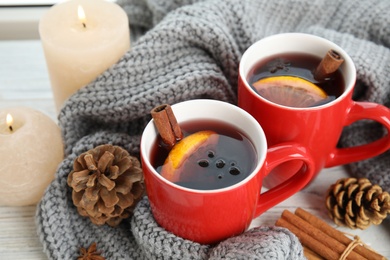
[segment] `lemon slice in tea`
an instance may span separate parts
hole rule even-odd
[[[301,78],[292,76],[276,76],[274,77],[269,77],[261,79],[252,84],[259,94],[263,97],[270,101],[281,105],[293,107],[309,107],[314,105],[328,97],[326,93],[319,87],[311,82]]]
[[[209,130],[203,130],[190,135],[184,138],[174,145],[172,149],[169,153],[164,163],[161,170],[161,175],[168,180],[175,182],[179,181],[182,173],[183,165],[190,156],[194,153],[200,148],[209,145],[214,145],[218,142],[219,136],[216,132]]]

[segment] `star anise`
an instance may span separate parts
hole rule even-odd
[[[88,249],[82,247],[81,249],[80,247],[80,256],[76,259],[79,260],[105,260],[105,259],[102,255],[101,257],[101,252],[97,251],[97,245],[95,241],[94,243],[92,243]]]

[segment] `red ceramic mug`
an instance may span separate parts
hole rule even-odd
[[[285,33],[267,37],[255,43],[246,50],[241,59],[239,69],[238,92],[238,105],[255,117],[264,130],[269,145],[289,141],[299,142],[310,151],[315,162],[315,171],[317,175],[323,168],[346,164],[376,156],[390,149],[390,110],[386,107],[378,104],[366,102],[356,102],[351,100],[356,78],[356,70],[352,59],[342,48],[327,40],[313,35],[298,33]],[[317,56],[321,59],[330,49],[335,50],[345,60],[340,67],[344,81],[344,90],[340,96],[331,102],[316,107],[296,108],[280,105],[269,101],[258,94],[248,83],[248,79],[254,68],[261,61],[275,55],[287,53],[303,53]],[[374,142],[358,146],[345,148],[337,148],[337,144],[344,127],[364,118],[377,121],[387,129],[387,135]],[[275,169],[275,174],[270,174],[265,181],[267,186],[271,187],[289,178],[296,172],[294,168],[299,167],[300,163],[289,162]]]
[[[294,194],[304,187],[313,178],[313,162],[311,157],[301,145],[289,142],[281,144],[268,148],[264,133],[258,122],[248,113],[236,106],[225,102],[213,100],[192,100],[173,105],[172,109],[179,124],[193,120],[213,120],[228,123],[234,126],[251,141],[256,152],[254,169],[245,179],[229,187],[211,190],[202,190],[186,188],[167,180],[156,171],[151,160],[158,134],[152,119],[144,130],[141,140],[141,160],[144,173],[147,192],[153,215],[158,224],[167,230],[180,237],[204,244],[212,244],[245,231],[249,226],[252,220],[263,212]],[[275,166],[291,160],[299,160],[305,164],[297,175],[279,186],[261,193],[262,180]]]

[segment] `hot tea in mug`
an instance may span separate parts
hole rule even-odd
[[[378,155],[390,149],[390,110],[382,105],[369,102],[357,102],[352,99],[356,78],[356,68],[352,59],[344,49],[329,40],[313,35],[301,33],[283,33],[266,37],[252,44],[244,53],[240,61],[238,83],[238,105],[253,116],[261,125],[266,135],[267,140],[270,145],[288,141],[300,143],[312,154],[315,162],[316,174],[326,167],[331,167],[367,159]],[[372,120],[381,124],[387,134],[375,141],[357,146],[339,148],[338,144],[343,128],[360,120]],[[292,161],[278,167],[262,182],[268,187],[273,187],[294,176],[302,163]]]
[[[344,92],[345,85],[341,70],[337,68],[334,72],[320,78],[316,72],[322,61],[321,57],[305,53],[283,53],[281,54],[273,55],[258,62],[249,73],[248,77],[248,81],[252,87],[258,94],[272,102],[282,105],[293,107],[310,107],[324,104],[334,100]],[[336,52],[334,55],[338,55]],[[335,62],[339,62],[337,59]]]
[[[207,190],[224,188],[235,184],[245,179],[255,168],[257,155],[253,145],[246,135],[242,133],[234,126],[225,122],[214,120],[194,120],[179,124],[185,136],[178,144],[178,149],[174,148],[171,152],[162,145],[161,137],[157,138],[152,153],[152,164],[160,174],[181,186],[194,189]],[[168,163],[175,160],[179,162],[177,167],[170,167]]]
[[[245,111],[234,105],[216,100],[201,99],[187,101],[172,105],[171,110],[169,105],[161,105],[152,110],[152,119],[144,129],[141,140],[141,159],[147,193],[153,215],[157,223],[170,232],[180,237],[204,244],[212,244],[245,231],[255,217],[299,191],[314,177],[314,163],[311,155],[302,145],[291,142],[278,144],[268,147],[264,132],[258,122]],[[279,187],[262,192],[262,181],[276,166],[292,160],[299,160],[303,165],[298,173]]]

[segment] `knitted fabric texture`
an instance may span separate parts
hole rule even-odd
[[[97,241],[98,250],[109,259],[224,259],[303,259],[302,248],[296,238],[288,230],[272,227],[262,227],[251,230],[237,237],[226,240],[215,246],[200,245],[177,237],[165,231],[154,222],[146,198],[139,203],[132,218],[124,221],[119,227],[95,226],[86,218],[81,217],[72,203],[71,192],[65,180],[72,169],[73,160],[82,153],[99,145],[108,143],[121,146],[134,156],[139,154],[140,137],[146,124],[150,119],[149,112],[155,106],[164,103],[172,104],[195,98],[212,98],[236,104],[237,92],[238,65],[242,54],[252,43],[268,35],[286,32],[301,32],[313,34],[329,39],[344,48],[351,56],[357,68],[358,81],[353,99],[376,102],[390,107],[390,2],[386,0],[357,1],[353,0],[295,0],[277,1],[255,0],[207,0],[201,1],[181,0],[120,0],[121,4],[128,14],[132,29],[146,32],[119,61],[95,80],[72,96],[64,105],[59,114],[59,123],[63,133],[66,157],[59,167],[55,179],[46,191],[37,208],[36,218],[39,237],[49,259],[75,259],[80,247],[86,247]],[[366,177],[390,192],[390,151],[381,156],[349,165],[353,175]],[[346,128],[340,141],[341,146],[350,146],[366,142],[385,135],[385,130],[374,122],[359,122]]]
[[[230,238],[213,247],[191,242],[176,236],[166,231],[155,222],[151,212],[146,196],[138,205],[131,222],[131,229],[136,241],[142,250],[143,255],[142,259],[235,259],[304,259],[301,245],[296,237],[285,228],[275,227],[258,227],[246,232],[239,236]]]

